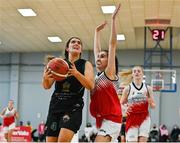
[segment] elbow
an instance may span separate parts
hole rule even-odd
[[[43,88],[47,90],[51,88],[50,86],[43,84]]]
[[[94,83],[93,81],[92,84],[91,82],[87,88],[89,90],[95,89],[94,88],[95,84]]]
[[[46,90],[50,89],[50,87],[44,86],[45,91]]]
[[[94,88],[94,84],[92,84],[89,89],[89,90],[93,90]]]
[[[152,109],[155,109],[156,106],[155,103],[151,103],[151,105],[150,105]]]

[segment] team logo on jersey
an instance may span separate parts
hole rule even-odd
[[[68,122],[70,120],[70,116],[66,114],[63,116],[63,122]]]
[[[49,127],[54,131],[58,130],[57,129],[57,122],[52,122],[51,126]]]
[[[63,82],[63,89],[61,89],[65,92],[69,92],[70,90],[70,83],[69,82],[65,82],[64,84]]]

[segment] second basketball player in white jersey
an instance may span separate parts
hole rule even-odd
[[[123,94],[121,99],[121,103],[123,104],[128,103],[127,115],[126,126],[126,141],[129,142],[146,142],[149,135],[150,127],[150,118],[148,110],[148,107],[155,108],[155,103],[153,97],[153,92],[151,87],[147,85],[143,81],[143,68],[139,66],[135,66],[132,70],[132,82],[124,89]]]
[[[19,116],[15,108],[14,107],[14,102],[13,100],[9,100],[8,105],[6,108],[4,108],[0,115],[0,116],[3,120],[3,127],[5,135],[5,137],[9,143],[11,140],[11,136],[12,132],[15,127],[15,119],[19,117]]]

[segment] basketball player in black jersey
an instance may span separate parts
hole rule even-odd
[[[86,88],[89,90],[93,89],[94,85],[94,73],[92,64],[88,61],[81,59],[82,45],[82,43],[80,39],[76,37],[71,37],[68,41],[66,45],[65,54],[65,60],[71,63],[69,72],[69,76],[64,80],[60,81],[56,81],[52,78],[52,74],[45,68],[43,76],[43,82],[42,80],[43,87],[46,89],[50,89],[52,86],[54,82],[55,84],[55,89],[52,95],[49,107],[49,110],[47,119],[47,123],[46,141],[49,142],[69,142],[72,140],[73,136],[79,129],[81,125],[82,121],[82,111],[84,103],[83,100],[84,89]]]

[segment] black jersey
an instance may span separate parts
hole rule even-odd
[[[65,79],[61,81],[56,81],[55,84],[55,89],[51,98],[50,106],[49,111],[49,112],[54,113],[68,111],[74,110],[77,108],[83,108],[83,98],[82,98],[84,93],[84,89],[85,89],[79,81],[73,76],[70,76]],[[82,74],[84,75],[85,66],[86,60],[82,59],[80,59],[74,62],[75,65],[77,70]]]

